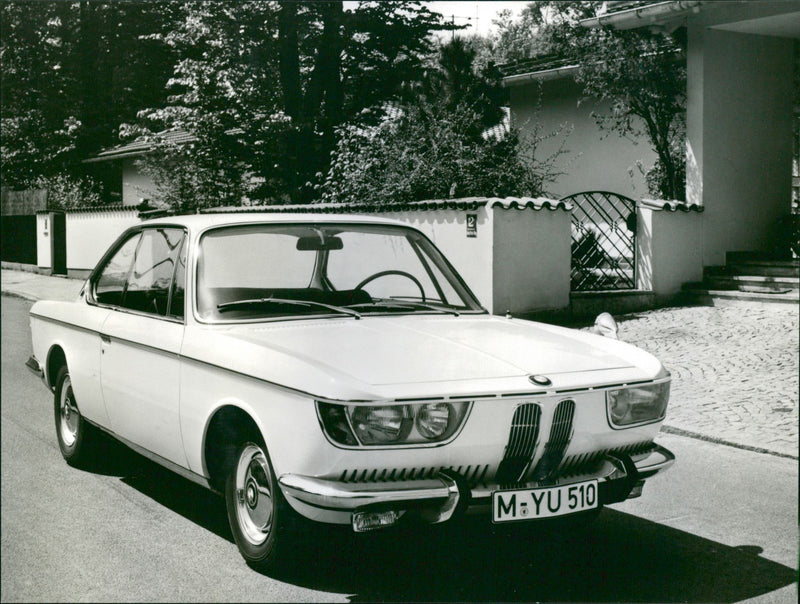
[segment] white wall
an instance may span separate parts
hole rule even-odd
[[[43,268],[52,268],[52,252],[51,248],[52,224],[50,213],[44,212],[40,212],[36,214],[37,220],[37,226],[36,230],[37,236],[37,266]]]
[[[483,205],[475,210],[442,210],[399,212],[389,212],[382,214],[383,217],[403,221],[419,229],[431,239],[455,268],[478,299],[492,313],[493,290],[492,255],[493,236],[492,213]],[[477,237],[467,237],[467,227],[466,222],[468,213],[477,215]]]
[[[153,181],[138,170],[134,164],[137,158],[124,158],[122,161],[122,201],[123,205],[128,205],[135,206],[140,204],[143,200],[152,198],[154,187]]]
[[[679,293],[684,282],[701,281],[703,270],[702,255],[704,214],[693,211],[689,212],[658,210],[638,207],[637,214],[636,252],[637,256],[637,289],[651,291],[659,296],[669,297]]]
[[[602,113],[605,105],[588,102],[578,104],[581,94],[580,86],[570,77],[541,82],[541,99],[538,82],[510,86],[510,101],[513,123],[523,133],[531,131],[537,123],[541,125],[541,134],[548,135],[558,131],[562,125],[566,126],[562,134],[544,141],[537,147],[536,158],[550,157],[567,137],[565,147],[569,153],[560,157],[557,164],[558,170],[564,172],[553,185],[547,185],[548,193],[556,199],[575,193],[591,190],[605,190],[638,199],[648,195],[644,178],[636,166],[637,159],[641,161],[645,170],[653,165],[657,156],[645,139],[637,144],[613,131],[599,129],[594,118],[590,114],[593,110]]]
[[[571,253],[570,212],[563,210],[506,210],[497,207],[493,210],[494,220],[494,244],[493,267],[494,280],[493,311],[498,314],[510,310],[513,314],[537,310],[566,308],[570,302],[570,271]]]
[[[136,210],[124,210],[126,211],[66,212],[67,264],[67,269],[78,270],[87,270],[93,268],[107,249],[126,228],[141,223]]]
[[[792,39],[737,33],[708,28],[703,21],[692,21],[689,26],[687,112],[687,201],[705,205],[703,262],[707,265],[724,264],[726,251],[769,249],[772,226],[778,218],[789,211],[791,197],[792,64]]]

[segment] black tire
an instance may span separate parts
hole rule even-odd
[[[259,437],[242,443],[236,450],[235,459],[226,479],[225,496],[228,519],[234,539],[241,554],[248,564],[261,571],[277,569],[295,547],[300,519],[285,499],[281,491],[265,446]]]
[[[79,466],[85,463],[91,456],[91,450],[95,429],[84,419],[79,410],[72,387],[71,380],[67,366],[62,366],[58,371],[55,383],[54,400],[54,416],[57,439],[62,456],[71,466]]]

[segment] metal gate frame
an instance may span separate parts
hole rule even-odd
[[[571,291],[623,290],[636,288],[636,201],[616,193],[604,191],[586,191],[567,196],[559,200],[572,204],[571,221],[572,254],[571,261]]]

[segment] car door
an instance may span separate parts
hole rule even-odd
[[[179,355],[184,333],[183,295],[185,276],[185,234],[181,228],[159,228],[143,229],[123,290],[101,330],[101,386],[111,428],[117,435],[169,461],[185,467],[186,461],[179,427]]]

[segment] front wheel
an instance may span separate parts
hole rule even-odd
[[[54,415],[57,438],[61,454],[69,465],[78,466],[85,462],[90,456],[91,441],[94,437],[94,429],[83,417],[79,411],[67,366],[62,366],[56,377],[56,386],[54,394]]]
[[[248,563],[260,569],[267,569],[276,565],[280,553],[289,549],[287,544],[296,525],[297,517],[283,497],[264,445],[260,442],[249,441],[241,445],[237,451],[234,464],[226,480],[225,495],[228,518],[233,535],[240,552]]]

